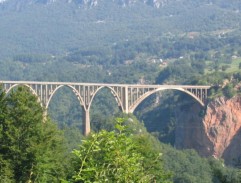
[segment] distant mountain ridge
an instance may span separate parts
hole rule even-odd
[[[222,32],[228,30],[241,30],[241,1],[233,0],[226,1],[226,0],[158,0],[0,0],[0,59],[9,57],[13,57],[20,54],[50,54],[52,55],[65,54],[72,50],[82,48],[87,49],[104,45],[108,48],[121,42],[151,39],[157,39],[168,36],[170,37],[184,35],[190,32],[210,33],[214,31]]]
[[[174,7],[176,3],[180,5],[196,4],[201,5],[209,4],[210,5],[217,5],[218,7],[225,8],[230,8],[240,10],[241,8],[241,2],[236,0],[231,0],[227,1],[223,0],[204,0],[200,1],[196,0],[0,0],[0,6],[10,6],[11,8],[15,7],[19,8],[20,7],[24,7],[27,5],[40,4],[44,4],[46,5],[54,3],[62,3],[75,4],[79,6],[83,6],[91,8],[94,7],[98,6],[106,1],[107,2],[112,2],[124,7],[132,6],[136,4],[141,3],[158,9],[166,6],[167,5],[174,5]]]
[[[21,5],[24,6],[34,4],[47,4],[59,2],[69,3],[73,3],[90,7],[94,7],[99,5],[103,0],[0,0],[0,3],[4,4],[8,3],[12,3],[12,5],[17,5],[17,6]],[[162,7],[171,0],[111,0],[114,2],[124,7],[127,6],[132,5],[136,3],[142,3],[153,6],[153,7],[158,8]],[[177,0],[173,0],[171,1],[175,1]]]
[[[227,1],[223,0],[205,0],[201,1],[195,0],[0,0],[0,6],[4,6],[14,8],[24,7],[28,5],[38,4],[42,4],[46,5],[54,3],[62,3],[75,4],[79,6],[83,6],[91,8],[94,7],[99,6],[99,5],[104,3],[104,1],[109,2],[107,1],[112,2],[124,7],[132,6],[136,4],[141,3],[158,9],[167,6],[165,5],[170,5],[181,4],[183,5],[194,4],[202,5],[207,4],[212,5],[216,5],[222,8],[231,8],[240,10],[241,8],[241,2],[236,0],[231,0]]]

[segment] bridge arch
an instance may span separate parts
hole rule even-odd
[[[43,107],[43,105],[41,101],[41,100],[36,92],[30,85],[26,84],[14,84],[8,88],[5,93],[8,94],[9,94],[9,92],[15,88],[20,86],[24,86],[28,88],[33,95],[37,97],[37,101],[39,102],[42,107]]]
[[[60,85],[56,87],[51,94],[48,99],[46,103],[46,109],[48,109],[49,104],[51,100],[54,95],[59,89],[63,87],[67,87],[71,89],[72,89],[72,91],[76,96],[79,101],[81,106],[86,110],[86,107],[84,102],[78,91],[72,86],[70,85]]]
[[[20,86],[24,86],[30,89],[31,93],[38,97],[37,93],[35,91],[32,87],[27,84],[15,84],[11,86],[11,88],[10,86],[6,92],[7,95],[12,89],[17,87]]]
[[[135,112],[134,111],[141,102],[142,104],[143,100],[144,100],[150,96],[151,95],[158,92],[158,91],[167,90],[175,90],[183,92],[187,94],[193,98],[202,106],[204,106],[204,103],[195,95],[189,91],[182,88],[158,88],[154,90],[146,93],[143,95],[134,103],[129,107],[129,112],[131,113]]]
[[[122,112],[123,111],[124,111],[123,105],[121,100],[117,93],[112,87],[108,86],[102,86],[98,88],[93,94],[89,104],[88,109],[89,110],[93,100],[98,92],[103,89],[105,88],[109,89],[111,93],[115,99],[118,105]]]

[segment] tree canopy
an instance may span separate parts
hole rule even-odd
[[[0,92],[0,134],[0,163],[1,170],[0,179],[9,182],[55,182],[65,175],[63,164],[65,162],[60,160],[64,158],[64,143],[62,134],[52,122],[43,116],[43,110],[35,96],[31,95],[27,88],[20,87],[6,97],[2,89]]]
[[[141,149],[144,147],[136,142],[138,141],[134,139],[132,135],[127,133],[127,126],[123,125],[124,120],[121,118],[117,118],[115,128],[116,126],[116,131],[109,131],[103,130],[97,133],[92,133],[87,139],[83,141],[79,149],[72,152],[76,155],[75,162],[75,173],[73,176],[73,182],[121,182],[125,183],[130,182],[162,182],[164,183],[171,182],[171,176],[163,170],[161,164],[158,164],[161,166],[152,166],[153,162],[160,162],[160,154],[152,152],[152,156],[146,156]],[[155,171],[155,168],[158,168],[158,171]]]

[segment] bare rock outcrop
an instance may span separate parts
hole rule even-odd
[[[176,148],[193,148],[197,150],[201,155],[206,156],[213,156],[217,158],[223,158],[227,164],[233,164],[238,162],[241,156],[241,97],[237,96],[230,99],[227,99],[223,97],[218,98],[209,103],[205,112],[201,107],[196,104],[190,105],[180,109],[176,113],[177,120],[176,137]]]

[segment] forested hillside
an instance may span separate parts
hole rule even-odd
[[[240,1],[208,0],[203,1],[193,0],[126,1],[98,0],[79,1],[51,0],[8,0],[0,2],[0,80],[58,81],[79,82],[146,84],[179,84],[212,85],[208,100],[211,101],[217,97],[225,97],[229,99],[240,94],[241,68],[241,42],[240,15],[241,5]],[[123,139],[129,142],[129,154],[121,154],[132,162],[137,174],[148,182],[152,181],[169,182],[229,182],[235,183],[241,182],[240,169],[226,167],[221,159],[203,159],[193,150],[179,151],[172,147],[184,139],[177,139],[177,129],[192,130],[184,126],[185,122],[177,119],[177,112],[192,113],[190,107],[195,102],[188,96],[178,91],[163,91],[149,97],[137,108],[133,115],[125,115],[121,114],[115,100],[108,89],[102,89],[94,99],[90,110],[92,134],[83,145],[84,149],[78,149],[78,145],[82,143],[80,139],[84,138],[81,133],[82,125],[82,109],[73,92],[68,88],[63,87],[56,94],[51,101],[48,111],[49,118],[46,125],[40,126],[42,119],[41,115],[42,110],[34,97],[29,95],[25,88],[19,88],[4,99],[4,94],[1,90],[0,141],[0,178],[7,181],[17,180],[16,182],[31,180],[39,182],[58,181],[80,182],[89,179],[93,180],[103,173],[110,176],[114,182],[115,177],[107,167],[103,168],[99,165],[87,167],[87,171],[102,170],[93,177],[81,177],[83,169],[78,165],[84,162],[81,156],[91,143],[96,143],[96,137],[100,138],[102,143],[111,139],[117,143],[100,149],[97,143],[90,157],[90,166],[98,163],[92,158],[97,156],[94,151],[101,152],[100,159],[104,161],[106,155],[110,158],[108,163],[121,157],[109,153],[108,148],[118,149],[117,144],[123,150]],[[129,127],[130,131],[124,131],[124,136],[119,135],[120,129],[115,129],[116,117],[124,118],[123,128]],[[124,164],[119,165],[125,167],[126,173],[117,171],[121,178],[130,171]],[[197,115],[200,119],[205,115],[206,109],[201,109]],[[143,174],[143,169],[149,170],[147,178]],[[239,167],[241,163],[237,161],[233,166]],[[51,154],[59,154],[54,160]],[[154,167],[150,167],[148,161],[153,162]],[[136,153],[136,157],[128,156],[132,153]],[[75,148],[75,156],[70,153]],[[42,153],[47,147],[48,151]],[[61,163],[61,159],[67,160]],[[22,145],[18,146],[21,141]]]
[[[140,83],[147,84],[159,83],[188,84],[192,83],[215,84],[222,82],[222,78],[215,74],[213,78],[211,73],[220,72],[232,73],[238,72],[241,64],[240,31],[239,26],[240,18],[239,13],[240,3],[236,1],[229,2],[228,4],[224,1],[167,1],[162,7],[156,8],[149,4],[135,3],[124,7],[117,3],[110,1],[99,1],[98,6],[90,7],[79,4],[62,1],[51,2],[9,0],[1,4],[0,21],[1,26],[0,73],[1,80],[28,80],[51,81],[88,82],[121,83]],[[57,122],[66,124],[80,123],[82,114],[80,106],[71,91],[64,89],[59,92],[50,105],[49,113]],[[94,101],[92,116],[92,121],[98,123],[103,120],[102,115],[114,115],[118,110],[113,98],[108,98],[104,90]],[[165,113],[165,120],[172,122],[173,112]],[[211,79],[201,82],[202,74],[210,74]],[[137,114],[141,117],[143,112],[137,110]],[[149,99],[146,103],[152,104]],[[165,106],[160,103],[161,109]],[[167,97],[167,102],[172,96]],[[166,101],[164,98],[159,101]]]
[[[220,31],[220,33],[238,29],[240,22],[240,1],[231,1],[227,2],[222,0],[214,1],[198,1],[194,0],[168,1],[160,8],[156,8],[150,5],[138,2],[124,7],[110,0],[106,1],[99,1],[98,5],[90,8],[81,5],[82,1],[75,1],[80,3],[69,3],[61,0],[50,3],[43,1],[8,0],[0,5],[1,10],[0,13],[1,30],[0,39],[1,44],[0,53],[0,58],[13,57],[19,54],[40,54],[56,56],[57,55],[64,55],[76,49],[89,49],[95,47],[108,47],[121,41],[133,41],[151,38],[157,39],[161,37],[181,35],[188,32],[205,32]]]

